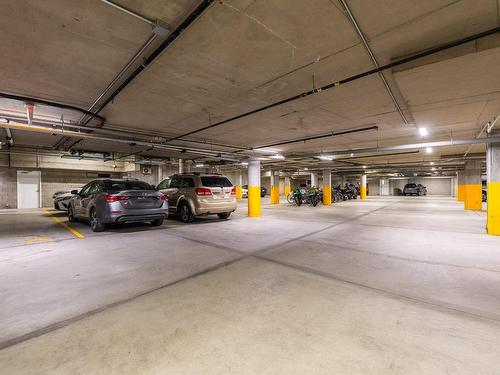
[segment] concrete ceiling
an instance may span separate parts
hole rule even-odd
[[[106,118],[105,128],[119,128],[171,137],[183,134],[373,68],[373,64],[338,0],[317,0],[306,2],[251,0],[216,1],[118,95],[100,114]],[[500,113],[500,37],[495,35],[383,72],[403,111],[416,123],[404,124],[379,76],[373,75],[189,136],[192,140],[252,147],[377,124],[377,130],[276,147],[284,154],[317,153],[348,149],[422,142],[416,128],[424,125],[430,131],[425,141],[474,138],[484,123]],[[84,0],[71,4],[62,0],[5,2],[0,16],[0,91],[57,101],[87,108],[151,35],[151,26],[98,0]],[[385,64],[407,55],[499,26],[499,0],[429,0],[416,2],[411,0],[386,0],[374,2],[346,0],[379,63]],[[199,3],[194,0],[121,0],[115,2],[150,19],[163,21],[172,29],[178,26]],[[49,136],[17,130],[15,144],[47,147],[55,144],[59,136]],[[78,148],[133,153],[138,147],[86,140],[79,143]],[[37,105],[36,116],[48,115],[77,121],[81,114]],[[0,113],[7,111],[23,112],[22,103],[0,99]],[[469,147],[451,147],[435,150],[433,158],[463,152]],[[424,160],[421,154],[391,157],[387,160]],[[484,151],[483,146],[474,146],[475,153]],[[165,157],[176,153],[163,152]]]

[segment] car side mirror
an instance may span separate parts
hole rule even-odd
[[[76,195],[78,194],[78,190],[71,190],[70,194],[71,192],[71,194]]]

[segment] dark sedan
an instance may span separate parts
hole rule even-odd
[[[107,224],[134,222],[150,222],[154,226],[160,226],[168,215],[168,202],[167,197],[152,186],[142,181],[127,179],[104,179],[90,182],[79,191],[75,190],[70,193],[74,194],[68,206],[68,218],[70,222],[80,219],[88,221],[93,231],[98,232],[103,231]]]

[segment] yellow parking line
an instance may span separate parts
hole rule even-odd
[[[53,221],[59,224],[65,228],[76,237],[79,238],[84,238],[84,235],[64,222],[59,218],[54,216],[52,216],[51,212],[46,209],[43,210],[51,217]]]

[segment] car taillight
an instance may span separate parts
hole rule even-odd
[[[161,196],[160,194],[160,200],[164,201],[168,200],[168,196],[162,194]]]
[[[115,195],[107,195],[103,198],[108,202],[113,202],[127,200],[128,198],[127,196]]]
[[[197,188],[196,187],[195,192],[198,196],[210,196],[212,195],[212,191],[208,188]]]
[[[235,195],[236,193],[236,187],[233,187],[231,190],[231,195]]]

